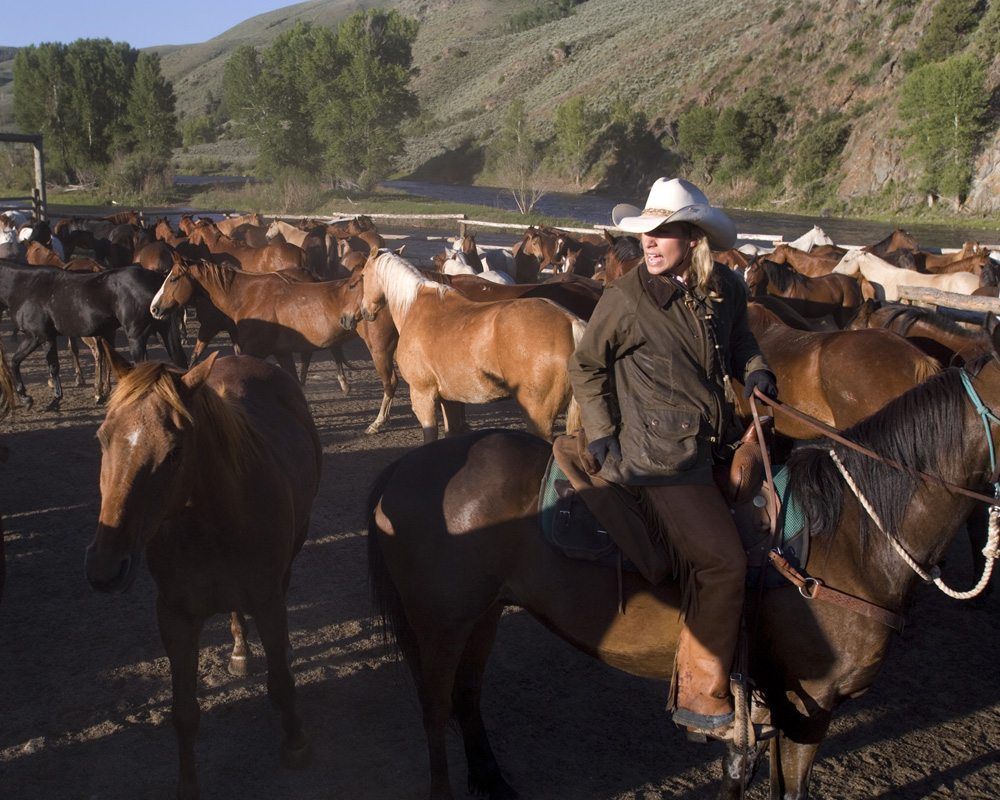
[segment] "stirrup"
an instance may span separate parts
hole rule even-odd
[[[736,722],[716,728],[705,729],[690,727],[686,728],[685,733],[687,740],[693,743],[706,743],[710,740],[722,741],[729,745],[736,746]],[[775,737],[778,729],[767,723],[753,723],[754,741],[759,742]]]

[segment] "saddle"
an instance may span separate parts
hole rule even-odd
[[[567,556],[639,573],[655,585],[676,572],[674,560],[655,525],[651,525],[637,489],[608,482],[596,475],[597,469],[582,435],[558,436],[553,445],[553,454],[543,476],[538,505],[544,538]],[[751,425],[735,445],[730,462],[717,465],[714,474],[716,483],[729,504],[748,559],[748,585],[756,586],[763,577],[767,586],[781,585],[786,581],[769,566],[767,554],[772,545],[770,529],[771,492],[776,491],[783,498],[787,479],[783,472],[776,474],[773,487],[764,482],[763,455],[754,429]],[[801,566],[806,562],[808,540],[794,502],[783,502],[777,523],[782,533],[782,552],[786,559]],[[760,419],[767,437],[773,428],[773,417]]]

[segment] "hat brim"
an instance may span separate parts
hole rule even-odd
[[[629,204],[618,204],[612,211],[612,222],[618,229],[632,233],[647,233],[666,223],[675,222],[689,222],[706,233],[711,249],[724,250],[732,248],[736,241],[736,227],[732,220],[722,211],[712,206],[701,204],[691,205],[681,209],[668,216],[645,214],[638,208]]]

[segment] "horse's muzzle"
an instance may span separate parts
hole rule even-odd
[[[345,330],[352,331],[356,328],[357,322],[355,314],[350,314],[346,313],[341,315],[340,320],[340,324]]]
[[[87,547],[85,559],[85,570],[88,582],[94,590],[107,593],[124,592],[128,590],[133,583],[141,557],[141,549],[123,556],[108,553],[102,554],[94,541]]]

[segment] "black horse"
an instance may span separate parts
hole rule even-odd
[[[153,332],[159,334],[171,360],[179,367],[187,368],[187,360],[176,324],[170,317],[158,321],[149,313],[150,302],[162,284],[162,277],[137,266],[130,266],[101,273],[75,273],[52,267],[26,266],[0,260],[0,306],[8,310],[16,328],[26,335],[10,358],[17,393],[29,408],[33,401],[26,393],[19,366],[24,358],[43,343],[47,343],[46,359],[55,396],[46,410],[58,410],[63,394],[60,381],[56,336],[61,335],[72,337],[100,337],[112,344],[117,328],[122,328],[128,339],[133,361],[145,360],[148,339]],[[106,369],[98,365],[98,382],[102,381]]]

